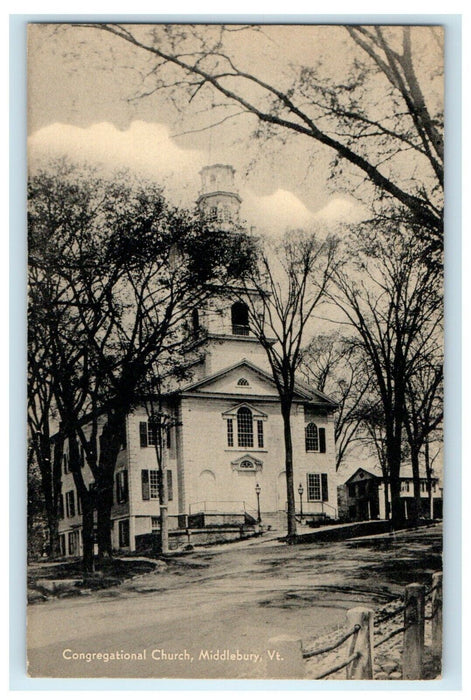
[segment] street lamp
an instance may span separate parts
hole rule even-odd
[[[298,492],[300,497],[300,517],[302,521],[303,516],[302,497],[304,490],[302,483],[300,483],[298,488]]]
[[[260,503],[260,498],[261,488],[259,484],[257,483],[255,487],[255,491],[257,498],[257,522],[259,523],[261,522]]]

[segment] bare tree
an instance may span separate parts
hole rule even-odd
[[[304,353],[301,369],[307,381],[334,400],[338,406],[335,417],[336,469],[338,470],[351,449],[357,443],[362,442],[363,419],[362,406],[371,388],[371,377],[366,371],[361,351],[354,339],[340,337],[338,333],[334,332],[328,335],[319,335],[313,339]]]
[[[97,508],[97,533],[100,556],[112,556],[110,522],[116,461],[123,442],[123,427],[127,414],[144,399],[148,374],[154,365],[173,365],[194,350],[195,342],[186,322],[191,310],[212,292],[206,284],[214,274],[223,280],[225,274],[232,275],[250,259],[252,246],[247,237],[213,236],[190,214],[173,209],[167,204],[160,189],[152,185],[135,183],[129,176],[103,181],[63,163],[56,172],[37,174],[30,183],[30,265],[37,281],[36,292],[44,288],[45,281],[53,279],[61,294],[47,299],[37,295],[43,309],[41,330],[51,339],[54,349],[49,370],[54,386],[55,400],[69,446],[70,465],[83,507],[85,547],[86,517],[93,526],[93,507]],[[95,479],[92,493],[83,481],[80,446]]]
[[[291,424],[291,409],[296,390],[296,376],[302,360],[306,332],[313,320],[313,313],[324,297],[336,265],[337,240],[331,237],[322,242],[314,234],[308,235],[301,232],[286,233],[283,240],[271,254],[267,250],[259,256],[257,272],[249,277],[239,295],[248,305],[250,328],[266,352],[280,400],[284,432],[286,483],[287,482],[288,525],[287,542],[295,542],[296,530],[295,503],[293,474],[294,470]]]
[[[153,59],[142,89],[134,91],[141,97],[149,97],[165,89],[177,106],[206,99],[212,114],[225,110],[225,116],[211,122],[212,126],[243,114],[255,115],[261,127],[255,134],[264,139],[274,134],[303,136],[331,150],[338,166],[334,171],[337,176],[342,175],[341,164],[349,163],[372,186],[370,199],[377,203],[393,202],[409,214],[412,222],[421,228],[430,250],[441,250],[443,225],[443,107],[441,73],[441,50],[436,47],[437,35],[436,28],[412,27],[345,27],[346,37],[350,37],[352,56],[340,82],[335,82],[324,64],[292,66],[287,78],[278,71],[276,81],[257,74],[244,64],[243,53],[238,55],[231,40],[236,31],[254,32],[253,40],[259,43],[268,40],[262,27],[234,27],[230,25],[129,25],[102,23],[82,23],[78,26],[102,31],[130,44]],[[430,53],[429,45],[433,45],[434,71],[432,76],[426,60]],[[317,28],[325,33],[329,28]]]
[[[36,306],[30,296],[28,315],[29,334],[28,341],[28,407],[27,416],[30,444],[31,462],[37,465],[40,474],[41,488],[48,529],[48,554],[53,557],[60,555],[58,527],[61,487],[63,435],[61,431],[57,432],[55,440],[50,440],[57,426],[55,406],[53,380],[50,372],[51,364],[49,360],[49,352],[51,348],[50,339],[40,332]]]
[[[408,382],[406,389],[406,399],[405,403],[406,415],[405,428],[410,450],[413,477],[415,508],[415,513],[417,520],[421,515],[421,496],[419,463],[422,450],[429,451],[429,437],[437,431],[443,419],[443,397],[442,393],[443,371],[443,364],[439,344],[435,344],[432,352],[427,356],[423,357],[422,362]],[[425,457],[426,479],[429,502],[429,513],[431,512],[432,494],[432,481],[430,467],[430,461],[426,453]]]
[[[395,525],[401,521],[400,494],[400,473],[406,416],[406,390],[421,365],[424,354],[440,333],[442,316],[441,277],[422,261],[420,242],[399,227],[391,225],[382,238],[376,237],[376,231],[363,226],[352,239],[349,260],[349,275],[342,269],[337,270],[335,276],[335,292],[331,295],[356,331],[375,382],[384,421],[384,430],[388,477],[391,491],[392,519]]]

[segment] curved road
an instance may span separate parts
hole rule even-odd
[[[162,573],[153,572],[115,587],[77,598],[60,599],[30,606],[28,612],[29,674],[35,677],[235,678],[279,678],[300,677],[281,636],[307,640],[344,625],[346,610],[357,605],[379,607],[402,592],[403,585],[415,581],[430,583],[431,573],[441,568],[441,526],[433,526],[404,532],[394,536],[379,536],[334,543],[307,544],[290,547],[275,540],[265,541],[261,539],[199,550],[172,560]]]

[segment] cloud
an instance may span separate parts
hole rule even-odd
[[[322,208],[315,212],[311,211],[295,194],[287,190],[279,189],[267,196],[258,197],[249,191],[243,192],[243,214],[245,218],[262,232],[279,234],[289,229],[307,229],[321,225],[330,228],[340,223],[348,223],[360,220],[364,214],[362,207],[356,201],[341,197],[333,197]]]
[[[171,137],[168,127],[163,124],[134,121],[127,130],[120,130],[110,123],[99,123],[86,128],[60,123],[54,123],[35,132],[28,140],[30,161],[33,166],[44,159],[65,155],[74,160],[102,164],[105,168],[116,169],[126,167],[147,177],[165,184],[168,191],[174,195],[179,191],[179,199],[185,199],[185,191],[189,185],[194,187],[196,180],[195,175],[204,163],[203,154],[200,150],[181,149]],[[189,195],[194,199],[196,192]]]
[[[260,197],[255,195],[250,190],[245,190],[241,193],[243,197],[243,205],[242,212],[244,217],[252,224],[261,230],[281,232],[289,228],[302,228],[309,225],[313,218],[313,214],[294,193],[279,188],[272,194]]]
[[[363,208],[355,201],[350,199],[338,197],[331,198],[326,205],[315,213],[314,218],[317,221],[329,223],[340,222],[351,222],[360,220],[364,215]]]
[[[198,195],[200,184],[198,173],[202,166],[207,164],[207,153],[200,149],[181,148],[171,136],[169,129],[165,124],[140,121],[134,121],[127,130],[120,130],[108,122],[97,123],[85,128],[63,123],[54,123],[33,133],[28,140],[30,164],[33,168],[47,159],[65,155],[76,161],[101,165],[112,170],[128,168],[163,185],[169,197],[175,204],[192,207]],[[242,216],[260,232],[279,234],[290,228],[308,228],[314,224],[334,225],[338,222],[358,219],[360,209],[355,201],[337,196],[330,199],[324,207],[314,213],[293,192],[280,188],[266,196],[258,196],[239,179],[242,201]],[[220,153],[212,151],[213,162],[227,162],[227,152]]]

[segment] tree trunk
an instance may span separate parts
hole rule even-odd
[[[50,517],[47,513],[48,533],[49,531],[48,544],[48,553],[51,558],[56,558],[61,555],[60,548],[59,530],[58,525],[58,520],[57,516]]]
[[[402,499],[400,495],[400,480],[398,476],[390,475],[390,490],[391,518],[391,522],[393,529],[402,526],[404,522],[404,515]]]
[[[415,503],[414,514],[414,521],[416,525],[419,520],[421,515],[421,497],[420,484],[419,461],[419,455],[416,449],[412,447],[411,450],[411,458],[413,481],[414,503]]]
[[[69,461],[70,469],[73,475],[78,497],[80,501],[82,509],[82,542],[83,546],[82,557],[82,565],[84,577],[94,572],[94,548],[93,541],[94,519],[94,494],[91,493],[84,480],[82,470],[82,462],[80,457],[77,437],[72,430],[68,432],[69,454]]]
[[[61,475],[62,459],[64,439],[61,433],[58,434],[53,449],[51,449],[51,442],[48,430],[44,433],[41,433],[37,435],[38,442],[36,446],[36,455],[41,476],[41,483],[44,496],[44,500],[49,533],[48,544],[48,555],[54,558],[60,556],[60,545],[58,528],[59,512],[59,503],[61,487]]]
[[[385,478],[384,481],[384,497],[385,517],[386,519],[390,519],[391,515],[390,510],[390,504],[388,491],[389,489],[389,482],[387,478]]]
[[[94,499],[92,494],[87,490],[87,495],[82,495],[81,501],[82,503],[82,531],[83,553],[83,570],[84,576],[93,573],[95,568],[94,563]]]
[[[121,446],[121,428],[124,417],[119,413],[110,413],[107,422],[104,426],[100,439],[99,476],[96,482],[97,528],[97,536],[99,561],[105,559],[112,558],[111,521],[111,514],[113,503],[114,474],[117,459]]]
[[[52,518],[49,526],[50,530],[50,537],[49,541],[51,556],[56,557],[61,556],[59,532],[58,529],[62,479],[63,438],[57,437],[54,444],[53,454],[52,475]]]
[[[401,442],[397,435],[393,433],[392,435],[386,435],[387,467],[389,475],[390,491],[391,521],[393,529],[402,526],[404,522],[403,500],[400,494],[400,480],[401,458]]]
[[[290,417],[291,413],[291,405],[282,402],[282,412],[284,432],[285,456],[285,465],[286,475],[288,512],[287,513],[287,542],[292,545],[296,539],[296,526],[295,507],[294,484],[294,476],[293,453],[291,429]]]
[[[97,484],[97,532],[98,554],[100,563],[105,559],[111,559],[113,555],[111,533],[111,512],[113,504],[113,487],[108,485],[105,480],[100,480]]]

